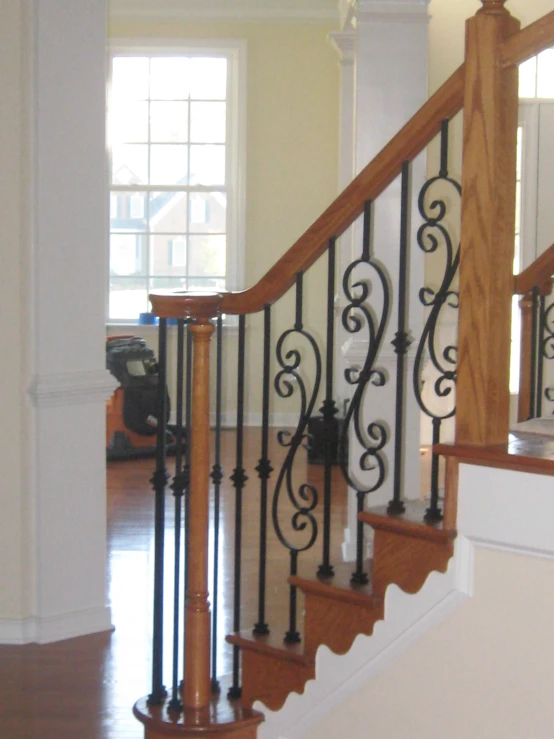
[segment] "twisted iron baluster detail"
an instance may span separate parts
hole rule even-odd
[[[321,380],[322,366],[320,350],[313,337],[303,327],[297,311],[297,321],[295,327],[284,332],[279,339],[276,348],[276,356],[280,369],[275,377],[274,386],[277,393],[281,398],[291,398],[298,387],[300,399],[300,410],[298,423],[295,432],[282,431],[278,432],[278,442],[289,450],[277,478],[272,506],[272,518],[275,531],[280,542],[289,550],[291,557],[291,574],[296,575],[298,554],[311,548],[316,540],[318,531],[317,522],[313,514],[318,502],[318,492],[311,483],[302,483],[295,492],[293,477],[293,466],[299,448],[304,445],[307,436],[305,432],[316,403]],[[302,356],[299,350],[295,348],[286,351],[285,344],[289,337],[300,337],[307,342],[315,360],[315,378],[310,396],[299,369],[302,361]],[[302,543],[291,541],[283,529],[279,516],[279,504],[283,488],[294,510],[290,523],[291,530],[296,533],[306,531],[307,535]],[[301,641],[296,626],[296,587],[291,585],[290,598],[290,618],[289,629],[284,639],[290,643]]]
[[[343,277],[343,291],[349,303],[342,312],[342,325],[349,334],[357,334],[363,330],[367,331],[368,349],[362,369],[348,368],[345,372],[345,380],[356,389],[346,412],[342,433],[339,442],[339,463],[344,477],[351,488],[356,492],[358,513],[363,512],[366,496],[381,487],[386,477],[387,469],[383,450],[388,440],[388,430],[383,421],[375,420],[364,427],[364,400],[368,386],[381,387],[388,381],[384,371],[375,366],[390,312],[390,290],[388,276],[378,261],[374,259],[371,250],[371,225],[372,204],[369,200],[365,203],[362,257],[350,264]],[[363,570],[364,556],[364,538],[363,523],[358,520],[356,535],[356,567],[351,579],[353,583],[364,584],[368,583],[368,574]],[[353,431],[362,451],[358,463],[359,470],[365,478],[371,472],[373,483],[363,484],[348,463],[347,440]],[[375,286],[369,276],[355,278],[355,272],[362,270],[367,274],[368,268],[382,292],[381,316],[377,316],[367,301]]]
[[[417,232],[417,243],[426,254],[438,253],[439,247],[443,249],[445,265],[439,288],[435,290],[430,287],[421,288],[419,298],[423,306],[430,309],[416,352],[413,377],[414,393],[420,408],[433,421],[433,444],[440,442],[440,429],[442,421],[454,417],[456,410],[455,397],[453,393],[456,382],[457,346],[453,345],[441,346],[439,332],[440,318],[446,308],[457,310],[459,305],[459,293],[451,288],[459,266],[459,244],[455,247],[449,230],[447,219],[450,213],[446,196],[431,198],[431,191],[439,182],[442,193],[446,184],[457,199],[461,198],[461,185],[448,174],[448,121],[443,121],[441,135],[441,162],[439,174],[426,182],[419,193],[418,208],[423,221]],[[443,399],[451,395],[451,406],[440,412],[432,407],[432,399],[425,400],[422,393],[424,368],[428,361],[436,376],[433,386],[434,396]],[[431,491],[431,504],[426,514],[426,520],[439,520],[443,517],[438,505],[438,461],[433,452]]]
[[[543,334],[541,338],[541,357],[546,360],[550,360],[554,359],[554,301],[543,311]],[[544,398],[550,402],[554,402],[554,386],[551,385],[544,388]]]
[[[355,261],[347,268],[343,280],[343,290],[350,303],[345,308],[342,315],[342,322],[345,329],[352,334],[360,332],[366,326],[368,334],[368,350],[363,368],[359,370],[349,367],[345,372],[345,378],[350,385],[355,386],[354,395],[346,413],[344,425],[345,432],[341,435],[339,459],[343,474],[349,485],[359,493],[365,495],[378,489],[383,483],[386,473],[385,460],[380,453],[389,439],[387,430],[382,422],[372,422],[363,430],[363,399],[368,385],[379,387],[384,386],[387,380],[384,371],[374,366],[381,344],[389,313],[389,286],[385,272],[376,261],[361,259]],[[366,303],[370,290],[369,280],[357,281],[350,285],[351,276],[359,265],[370,265],[379,278],[383,292],[383,304],[381,317],[377,318]],[[369,486],[363,486],[350,473],[346,451],[347,429],[353,426],[356,437],[363,451],[359,461],[360,471],[366,472],[377,469],[377,480]]]

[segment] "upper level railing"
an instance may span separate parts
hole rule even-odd
[[[544,404],[554,402],[554,378],[550,370],[550,360],[554,359],[554,303],[546,301],[552,292],[554,281],[554,245],[550,245],[532,264],[519,274],[514,276],[514,294],[523,296],[519,303],[521,313],[520,342],[520,359],[518,413],[519,422],[543,416]]]
[[[196,710],[208,706],[210,691],[217,684],[216,643],[210,644],[210,611],[208,601],[209,480],[214,484],[214,529],[226,480],[219,461],[223,343],[221,314],[240,315],[236,356],[236,466],[230,477],[235,499],[233,631],[244,627],[241,547],[244,530],[244,493],[254,485],[244,448],[245,403],[248,395],[246,352],[246,315],[264,311],[263,335],[258,344],[263,360],[259,382],[262,399],[260,457],[257,467],[259,506],[258,610],[254,632],[263,635],[271,629],[266,610],[269,539],[273,534],[288,553],[289,573],[295,576],[301,557],[315,551],[315,541],[321,542],[320,576],[333,576],[331,530],[332,450],[337,411],[333,393],[334,361],[334,298],[337,288],[335,254],[338,237],[361,216],[359,253],[340,280],[346,304],[341,316],[343,328],[366,347],[361,366],[345,372],[353,394],[334,453],[361,511],[368,495],[391,483],[390,513],[400,513],[410,481],[406,474],[408,454],[418,451],[418,437],[405,432],[419,423],[421,410],[432,417],[434,434],[454,411],[454,385],[456,381],[456,444],[483,446],[507,442],[509,424],[509,362],[515,216],[515,188],[518,93],[517,64],[554,43],[554,12],[520,33],[519,24],[504,7],[505,0],[482,0],[483,7],[467,24],[465,62],[255,286],[239,294],[151,294],[152,311],[160,317],[160,387],[165,386],[167,318],[178,318],[177,383],[188,388],[177,403],[177,439],[188,425],[186,457],[179,450],[172,484],[177,508],[186,499],[185,559],[186,573],[184,706]],[[417,195],[421,224],[414,236],[424,253],[444,249],[443,273],[437,288],[419,285],[419,312],[409,300],[411,231],[410,169],[412,160],[441,133],[441,170]],[[154,611],[152,707],[163,704],[164,503],[168,477],[164,432],[160,431],[157,464],[153,480],[156,497],[155,607]],[[373,237],[376,200],[398,178],[397,254],[379,253]],[[306,273],[326,253],[326,289],[317,288],[326,341],[321,347],[306,319]],[[297,466],[320,400],[325,464],[318,484],[303,465]],[[286,402],[297,401],[293,431],[284,429],[276,436],[280,451],[275,469],[270,454],[270,390]],[[448,120],[464,107],[462,187],[450,176],[448,164]],[[177,673],[179,646],[180,551],[175,549],[173,656],[171,708],[181,710]],[[210,459],[209,345],[216,318],[218,324],[215,457]],[[461,247],[445,227],[448,199],[430,194],[435,182],[461,195]],[[293,316],[272,345],[273,305],[291,288],[295,290]],[[439,312],[457,308],[459,295],[458,341],[441,346],[436,326]],[[289,586],[286,642],[300,640],[296,588]],[[425,365],[435,372],[429,384],[438,398],[453,404],[430,412],[422,396],[422,373]],[[437,480],[439,460],[434,456],[429,520],[441,519]],[[365,583],[363,539],[359,528],[353,581]],[[240,695],[240,668],[235,648],[231,697]],[[212,592],[218,593],[218,546],[216,533]],[[164,418],[165,394],[161,389],[159,417]]]

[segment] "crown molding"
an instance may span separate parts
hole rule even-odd
[[[366,22],[389,22],[396,23],[400,22],[423,23],[428,23],[430,19],[429,8],[429,4],[430,0],[357,0],[353,4],[353,23]]]
[[[237,22],[314,22],[319,23],[338,22],[339,16],[337,0],[237,0],[231,3],[227,0],[111,0],[109,13],[112,20],[159,21]]]
[[[331,32],[329,35],[329,39],[339,54],[341,62],[346,63],[353,63],[354,61],[356,44],[356,36],[354,30],[343,31]]]

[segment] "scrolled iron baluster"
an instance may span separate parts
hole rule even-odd
[[[295,432],[279,431],[278,438],[280,444],[288,449],[285,459],[279,471],[275,487],[272,505],[272,521],[278,539],[291,553],[290,575],[297,574],[298,555],[312,547],[317,538],[318,526],[313,512],[318,503],[318,492],[311,483],[301,483],[296,491],[293,479],[293,468],[296,455],[306,436],[307,424],[313,413],[319,390],[322,372],[321,354],[318,345],[309,332],[304,329],[302,319],[302,274],[298,274],[296,286],[296,320],[294,328],[286,330],[279,338],[276,348],[276,357],[280,369],[275,376],[274,385],[277,394],[282,398],[290,398],[298,391],[300,398],[299,418]],[[315,376],[310,395],[299,370],[302,362],[302,353],[296,348],[286,350],[285,346],[292,337],[301,338],[312,351],[315,362]],[[306,532],[307,535],[302,543],[291,541],[285,532],[279,516],[279,505],[283,489],[294,509],[290,523],[290,527],[294,533]],[[289,628],[285,636],[285,642],[292,643],[301,641],[297,627],[296,586],[291,585],[289,601]]]
[[[383,370],[375,366],[390,312],[390,290],[388,277],[383,267],[372,257],[370,244],[372,204],[370,200],[365,204],[363,241],[361,258],[351,263],[343,276],[343,291],[348,303],[342,314],[342,325],[348,333],[356,334],[365,329],[368,339],[368,349],[362,370],[351,368],[345,370],[345,379],[355,390],[347,410],[339,443],[339,461],[342,472],[349,486],[356,492],[358,513],[363,511],[366,496],[380,488],[386,477],[386,464],[383,452],[388,440],[388,430],[384,422],[376,420],[364,426],[364,400],[366,391],[370,386],[381,387],[386,384],[387,378]],[[362,485],[348,465],[347,444],[348,432],[353,431],[362,451],[357,465],[361,473],[375,472],[373,484]],[[382,292],[381,316],[377,316],[367,302],[373,287],[369,277],[355,278],[356,271],[369,268],[376,278]],[[363,570],[363,524],[358,521],[356,545],[356,567],[351,580],[362,585],[368,582],[368,575]]]
[[[435,290],[429,287],[420,288],[419,299],[423,306],[430,309],[416,352],[413,376],[414,393],[420,409],[433,421],[433,446],[440,442],[441,422],[455,416],[456,408],[453,392],[456,382],[457,349],[455,345],[441,346],[438,332],[441,315],[446,308],[457,310],[459,306],[459,297],[457,292],[451,288],[459,266],[459,244],[455,247],[446,222],[449,212],[445,196],[429,199],[432,190],[439,182],[442,189],[446,184],[457,198],[461,197],[461,185],[448,174],[448,121],[443,121],[441,132],[441,158],[439,174],[426,182],[419,193],[418,206],[423,222],[417,231],[417,243],[425,254],[437,253],[440,247],[444,250],[445,267],[439,288]],[[433,384],[434,396],[443,399],[452,395],[452,406],[439,413],[425,399],[422,392],[424,367],[428,362],[438,376]],[[432,457],[431,494],[430,504],[425,517],[428,522],[442,520],[442,512],[439,506],[439,470],[438,459],[433,451]]]
[[[541,357],[545,360],[554,360],[554,301],[549,306],[544,308],[542,322],[543,330],[541,338]],[[546,400],[554,403],[554,386],[546,386],[543,391],[543,395]]]

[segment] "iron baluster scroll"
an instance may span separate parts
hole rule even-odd
[[[420,408],[432,420],[433,434],[433,446],[440,442],[442,422],[454,416],[456,411],[455,394],[457,355],[457,345],[441,342],[440,332],[441,318],[446,310],[457,310],[459,302],[458,292],[452,288],[459,264],[459,242],[456,247],[449,229],[448,219],[454,206],[452,194],[458,203],[461,196],[461,185],[449,175],[448,162],[448,121],[442,121],[440,144],[441,149],[439,174],[426,182],[419,193],[418,206],[423,222],[417,232],[417,244],[427,255],[438,254],[442,250],[444,266],[438,290],[425,285],[419,292],[420,301],[429,311],[416,352],[413,377],[414,392]],[[439,457],[432,451],[430,504],[425,517],[428,522],[442,520],[442,512],[439,506]],[[431,392],[423,392],[425,372],[432,373]],[[438,189],[438,195],[434,198],[431,193]],[[444,408],[446,398],[451,401]]]
[[[311,334],[306,331],[303,325],[303,274],[299,273],[296,280],[296,318],[294,328],[286,330],[280,337],[276,346],[276,356],[278,364],[281,368],[277,373],[274,382],[275,391],[282,398],[291,398],[297,389],[300,397],[299,418],[295,432],[282,431],[278,432],[278,440],[281,445],[289,448],[276,482],[272,506],[272,518],[275,531],[279,540],[290,551],[290,573],[292,577],[298,573],[298,557],[301,552],[310,549],[317,538],[318,528],[313,512],[318,502],[318,492],[312,484],[304,482],[300,484],[296,493],[293,477],[293,467],[298,450],[303,444],[306,428],[315,406],[321,381],[322,365],[319,347]],[[292,337],[301,338],[313,353],[315,364],[315,375],[310,394],[300,370],[302,355],[298,348],[285,348]],[[296,585],[289,585],[289,627],[284,640],[289,643],[300,642],[300,635],[297,629]],[[284,490],[293,510],[290,526],[294,534],[306,533],[292,540],[285,532],[280,519],[279,510],[281,494]]]
[[[548,361],[554,359],[554,301],[547,308],[545,305],[545,299],[543,296],[542,301],[542,323],[541,346],[541,358]],[[550,382],[551,376],[547,373],[546,381],[550,383],[544,389],[544,399],[552,403],[554,402],[554,387]]]
[[[357,334],[365,330],[368,342],[368,348],[364,364],[361,370],[350,368],[345,371],[345,379],[355,390],[346,414],[339,444],[339,459],[343,474],[350,487],[356,491],[358,513],[363,512],[366,495],[379,489],[385,480],[386,468],[383,450],[388,440],[388,433],[385,423],[377,420],[365,425],[364,410],[366,392],[369,386],[381,387],[386,384],[386,376],[383,370],[376,368],[375,364],[382,342],[390,311],[390,291],[388,278],[383,268],[373,256],[371,250],[372,212],[372,201],[366,201],[364,211],[362,255],[348,266],[343,278],[343,290],[348,302],[342,314],[342,324],[348,333]],[[371,484],[363,484],[348,463],[346,447],[348,432],[353,432],[362,450],[358,464],[362,477],[373,472]],[[352,581],[359,584],[366,584],[369,578],[363,568],[364,554],[364,538],[363,523],[358,520],[356,538],[356,568],[352,576]],[[380,316],[367,301],[373,288],[369,275],[376,276],[382,295]]]

